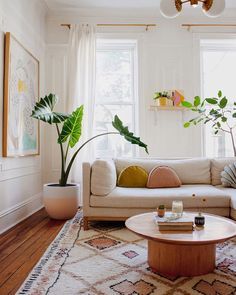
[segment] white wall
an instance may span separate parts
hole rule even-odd
[[[183,89],[187,99],[192,100],[194,96],[200,94],[199,59],[195,46],[198,35],[181,27],[181,23],[234,23],[236,11],[232,9],[219,18],[211,19],[205,17],[201,11],[196,10],[190,14],[190,10],[183,11],[180,17],[173,20],[164,19],[156,10],[131,11],[95,9],[82,9],[82,10],[52,13],[48,16],[46,43],[47,41],[47,90],[56,92],[62,100],[62,108],[66,98],[66,52],[69,32],[68,28],[59,26],[63,23],[157,23],[157,28],[145,32],[145,29],[129,28],[107,28],[98,30],[100,37],[137,38],[139,41],[139,74],[140,136],[149,145],[150,156],[165,157],[195,157],[202,156],[202,139],[201,128],[183,129],[183,123],[190,114],[177,111],[170,111],[152,112],[148,110],[150,105],[153,104],[152,96],[155,91],[165,89]],[[56,143],[52,143],[52,147],[47,156],[48,179],[57,179],[59,170],[59,159],[54,150],[58,149]],[[226,33],[231,32],[235,33],[235,29],[208,28],[200,31],[207,32],[212,32],[214,36],[218,32]],[[47,140],[51,140],[51,131],[46,134]],[[145,156],[145,153],[141,152],[141,156]]]
[[[4,231],[28,216],[42,207],[41,193],[42,189],[42,165],[41,156],[32,156],[34,157],[11,158],[4,158],[0,157],[0,233]],[[8,1],[4,0],[0,0],[0,139],[0,156],[2,153],[2,144],[3,90],[4,47],[4,32],[11,32],[40,62],[40,92],[43,93],[44,85],[44,77],[45,27],[46,8],[43,1],[33,0],[14,0]],[[42,155],[42,147],[41,152]]]

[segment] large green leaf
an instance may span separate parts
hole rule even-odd
[[[63,143],[67,141],[69,138],[69,145],[72,149],[74,147],[79,140],[81,135],[82,124],[83,114],[83,105],[82,105],[74,111],[68,119],[64,122],[62,130],[58,140],[59,143]]]
[[[45,98],[41,98],[39,102],[36,102],[36,103],[33,110],[31,115],[32,117],[48,123],[50,124],[55,123],[60,123],[66,120],[69,116],[70,115],[62,113],[54,112],[53,110],[58,101],[58,97],[54,94],[48,94],[50,95],[43,97]]]
[[[133,136],[135,135],[127,129],[129,128],[122,125],[124,124],[122,122],[116,114],[112,123],[113,127],[118,130],[118,131],[125,139],[133,144],[139,145],[139,146],[144,148],[146,152],[147,154],[148,152],[148,150],[147,145],[140,140],[140,137]]]

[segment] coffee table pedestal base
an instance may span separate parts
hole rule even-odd
[[[200,245],[185,245],[171,244],[159,242],[148,240],[148,263],[151,268],[158,273],[165,275],[174,276],[196,276],[206,274],[211,272],[215,269],[216,249],[216,244]]]

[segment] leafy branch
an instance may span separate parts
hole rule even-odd
[[[195,117],[184,123],[184,127],[187,128],[192,125],[196,125],[200,123],[211,124],[214,134],[218,134],[220,130],[221,131],[229,134],[230,135],[234,153],[234,156],[236,156],[236,150],[234,137],[233,130],[236,126],[235,122],[232,126],[232,119],[236,119],[236,102],[234,102],[234,106],[233,108],[229,106],[229,102],[225,95],[224,97],[221,90],[219,91],[217,97],[201,99],[199,96],[196,96],[193,103],[187,101],[183,101],[182,104],[185,107],[196,113]]]

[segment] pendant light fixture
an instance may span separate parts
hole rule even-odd
[[[160,5],[160,10],[162,15],[168,18],[173,18],[179,15],[182,9],[183,4],[187,3],[189,2],[192,7],[196,7],[200,4],[202,3],[202,8],[204,13],[209,17],[217,17],[222,14],[225,8],[225,0],[161,0]]]

